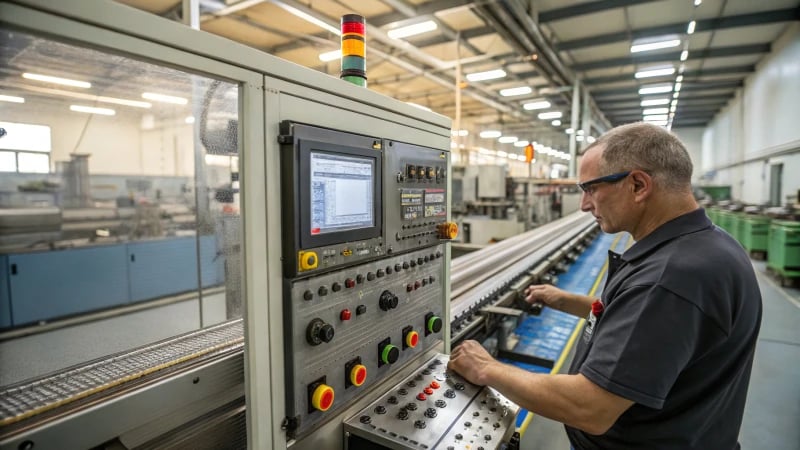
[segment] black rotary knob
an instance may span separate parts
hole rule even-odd
[[[306,334],[307,340],[311,345],[318,345],[324,342],[329,342],[333,339],[335,332],[334,327],[326,323],[321,319],[315,318],[308,325]]]
[[[386,311],[396,308],[398,305],[399,301],[398,297],[389,291],[385,289],[381,294],[379,298],[379,306],[381,310]]]

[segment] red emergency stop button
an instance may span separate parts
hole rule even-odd
[[[349,375],[350,381],[354,386],[359,386],[363,385],[366,379],[367,375],[367,370],[365,366],[360,364],[356,364],[351,370]]]
[[[312,396],[311,403],[314,408],[321,411],[327,411],[332,405],[334,401],[334,392],[333,388],[325,384],[321,384],[315,388]]]
[[[406,346],[410,348],[414,348],[417,346],[419,339],[419,334],[415,331],[411,331],[406,334],[405,339]]]
[[[351,319],[352,314],[350,310],[349,309],[345,309],[340,312],[340,318],[342,321],[346,321]]]
[[[416,397],[417,400],[421,401],[425,401],[427,397],[426,396],[424,393],[419,393]]]

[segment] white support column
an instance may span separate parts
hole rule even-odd
[[[569,138],[569,153],[571,157],[569,164],[569,169],[568,176],[571,178],[576,178],[577,174],[576,169],[577,151],[576,153],[576,139],[578,127],[580,100],[580,84],[577,78],[574,80],[570,127],[571,127],[573,131]]]

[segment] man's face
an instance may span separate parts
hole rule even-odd
[[[610,182],[599,182],[591,185],[582,193],[581,202],[581,210],[592,214],[596,219],[602,230],[607,233],[615,233],[626,230],[625,225],[626,216],[624,207],[626,203],[625,198],[626,192],[623,188],[626,184],[626,177]],[[579,170],[578,180],[582,183],[612,174],[600,172],[600,161],[604,147],[598,146],[587,151],[582,160]]]

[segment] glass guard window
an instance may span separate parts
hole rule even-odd
[[[239,85],[121,55],[81,47],[7,29],[0,29],[0,103],[3,113],[0,138],[0,362],[0,388],[99,358],[241,317],[240,232],[238,164]]]

